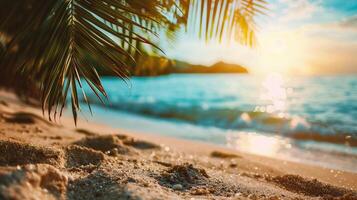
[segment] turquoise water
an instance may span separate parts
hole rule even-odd
[[[285,77],[278,74],[271,74],[264,76],[221,74],[223,75],[173,75],[147,78],[143,77],[132,78],[127,85],[117,78],[104,78],[103,83],[109,98],[105,111],[99,111],[103,105],[96,98],[94,94],[88,95],[92,104],[96,105],[95,118],[111,125],[140,131],[165,132],[165,126],[171,136],[205,141],[220,144],[258,154],[275,156],[279,154],[289,155],[297,153],[301,156],[301,148],[320,154],[327,151],[329,155],[338,154],[338,158],[346,157],[347,161],[340,164],[346,166],[356,164],[357,149],[349,145],[349,141],[357,138],[357,76],[323,76]],[[187,133],[182,133],[181,129],[185,129]]]
[[[226,129],[235,129],[288,134],[299,132],[330,135],[342,133],[350,135],[357,136],[357,76],[284,78],[275,74],[264,77],[257,77],[246,75],[175,75],[152,78],[132,78],[128,86],[116,78],[104,78],[103,84],[107,91],[110,102],[109,107],[115,110],[120,110],[162,119],[174,121],[178,120],[197,125],[215,127]],[[90,98],[93,103],[100,104],[93,94]]]

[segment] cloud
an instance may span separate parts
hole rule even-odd
[[[284,73],[303,74],[324,74],[347,73],[357,73],[357,56],[355,56],[357,49],[357,14],[341,13],[338,6],[333,8],[327,7],[325,1],[319,0],[274,0],[270,8],[272,14],[269,20],[265,20],[257,21],[261,28],[259,32],[257,33],[260,45],[255,49],[250,49],[231,43],[228,45],[207,45],[196,40],[192,40],[184,39],[177,42],[174,48],[170,48],[166,52],[169,56],[199,64],[211,64],[217,61],[222,60],[226,62],[241,64],[250,67],[250,71],[254,73],[263,73],[272,71],[276,71]]]
[[[320,7],[318,2],[314,3],[313,3],[308,0],[279,0],[279,4],[280,3],[284,5],[282,11],[283,21],[287,22],[291,21],[295,21],[308,19],[312,17],[313,15],[322,10],[322,8]]]
[[[357,15],[353,15],[355,16],[351,16],[342,20],[338,23],[338,27],[339,26],[342,28],[349,28],[357,30]]]
[[[257,58],[256,60],[261,60],[260,66],[264,66],[264,64],[275,64],[277,69],[287,69],[291,72],[313,74],[357,73],[357,56],[355,55],[357,51],[357,14],[351,15],[347,13],[341,12],[341,2],[333,8],[329,8],[325,6],[326,2],[319,0],[277,0],[274,5],[275,19],[268,24],[264,24],[264,32],[260,33],[260,38],[263,44],[262,45],[265,50],[261,59]],[[268,69],[273,69],[269,65]],[[262,41],[265,37],[266,41]]]
[[[354,53],[357,52],[357,42],[343,43],[339,43],[338,41],[326,40],[313,41],[315,42],[310,46],[310,51],[315,53],[308,59],[308,63],[310,63],[310,69],[311,73],[325,74],[348,73],[357,73],[357,58]]]
[[[306,34],[306,36],[313,38],[321,38],[338,41],[339,42],[346,43],[357,42],[357,15],[353,15],[355,16],[351,16],[343,18],[339,20],[324,23],[308,24],[301,27],[300,30]]]

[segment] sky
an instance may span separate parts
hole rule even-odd
[[[259,16],[257,19],[258,30],[257,34],[258,42],[258,46],[252,49],[247,47],[242,46],[232,41],[220,44],[216,43],[210,43],[208,44],[201,40],[188,34],[182,34],[177,37],[176,41],[164,48],[166,55],[172,58],[183,60],[196,64],[204,64],[209,65],[219,61],[240,64],[247,67],[251,73],[261,73],[274,72],[290,74],[346,74],[357,73],[357,0],[267,0],[269,9],[267,16]]]

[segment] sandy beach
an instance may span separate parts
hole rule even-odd
[[[313,166],[238,152],[230,149],[201,142],[196,142],[177,139],[150,134],[127,132],[109,127],[80,120],[76,128],[71,118],[62,117],[60,121],[52,123],[43,118],[41,109],[22,104],[13,94],[1,91],[0,99],[0,199],[159,199],[317,199],[343,199],[348,200],[357,199],[357,174]]]

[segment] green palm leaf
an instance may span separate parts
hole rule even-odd
[[[256,39],[254,34],[256,27],[254,17],[258,14],[265,15],[265,10],[267,10],[267,2],[264,0],[207,0],[197,1],[191,0],[189,6],[190,14],[188,27],[188,31],[196,34],[207,41],[211,40],[222,41],[223,38],[230,39],[235,39],[244,45],[254,46]]]
[[[255,28],[254,17],[257,13],[263,13],[266,4],[264,0],[27,0],[23,1],[3,1],[0,5],[1,13],[0,34],[6,34],[11,38],[3,45],[0,54],[2,71],[21,73],[28,77],[32,77],[35,83],[40,87],[43,110],[47,110],[48,118],[60,116],[70,94],[73,115],[76,124],[77,118],[77,111],[81,108],[78,99],[78,90],[82,91],[84,98],[90,106],[82,87],[85,82],[100,99],[106,98],[106,94],[97,71],[98,67],[113,72],[125,81],[128,77],[128,64],[135,62],[133,55],[139,52],[138,47],[143,43],[159,50],[161,49],[150,39],[157,36],[162,29],[172,33],[179,29],[182,25],[186,26],[188,31],[193,32],[199,37],[203,37],[207,40],[222,40],[222,38],[237,38],[242,44],[253,46],[255,40],[254,33]]]

